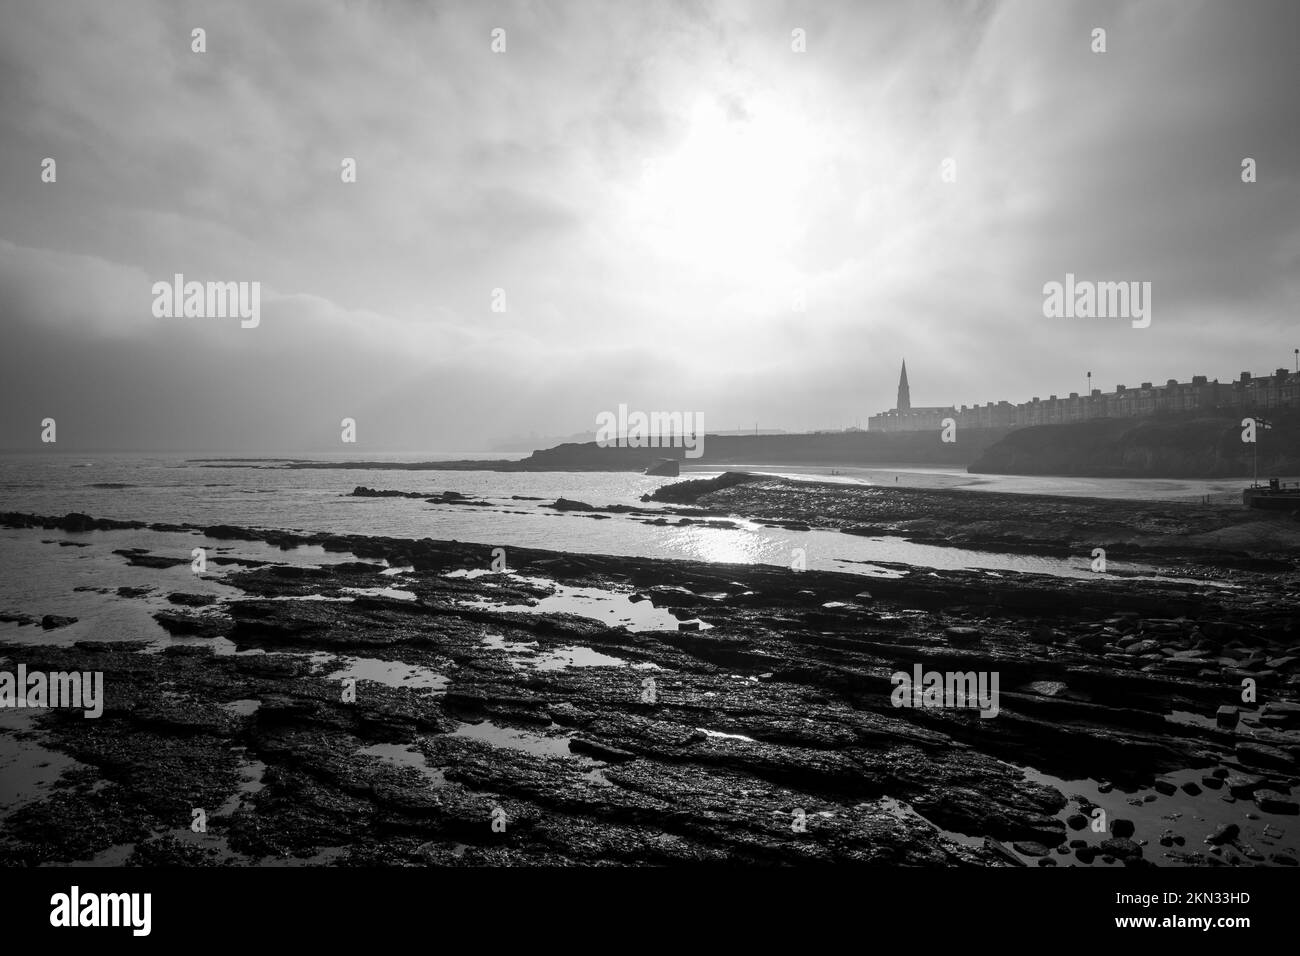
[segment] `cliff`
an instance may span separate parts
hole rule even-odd
[[[1142,419],[1104,419],[1065,425],[1032,426],[1012,432],[983,452],[967,469],[973,473],[1099,477],[1196,478],[1252,477],[1254,448],[1242,440],[1242,420],[1248,413],[1223,411],[1152,415]],[[1300,475],[1300,410],[1267,409],[1257,412],[1275,427],[1258,432],[1258,465],[1260,477]]]
[[[903,465],[966,466],[1011,430],[1007,429],[958,429],[953,443],[941,442],[939,429],[922,432],[894,433],[851,432],[823,434],[706,435],[701,443],[702,456],[688,460],[683,448],[602,448],[595,443],[567,444],[536,452],[510,470],[642,470],[663,457],[698,466],[766,465],[812,465],[857,467]]]

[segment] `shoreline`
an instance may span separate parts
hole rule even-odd
[[[57,643],[7,629],[0,654],[39,669],[104,671],[108,704],[97,722],[48,713],[38,717],[40,745],[94,770],[11,812],[0,833],[0,858],[11,864],[118,858],[146,865],[250,864],[275,858],[320,865],[691,864],[709,860],[796,864],[822,860],[875,865],[1207,865],[1300,862],[1298,840],[1271,838],[1265,824],[1291,827],[1300,754],[1300,631],[1292,614],[1300,584],[1298,574],[1229,569],[1233,590],[1099,575],[1097,581],[908,568],[896,579],[775,567],[554,552],[506,545],[502,572],[489,545],[220,526],[159,525],[226,551],[220,580],[238,594],[210,601],[175,588],[155,618],[168,634],[161,648],[126,642]],[[965,710],[893,707],[890,674],[921,668],[999,674],[1001,694],[996,718]],[[111,546],[114,531],[147,523],[5,515],[4,523],[58,532],[93,547]],[[313,568],[240,556],[240,542],[319,547],[347,559]],[[157,577],[156,596],[175,585],[191,555],[125,549],[121,565]],[[1101,833],[1074,827],[1097,806],[1137,827]],[[193,806],[209,807],[208,833],[186,835]],[[1236,702],[1241,724],[1217,726],[1216,710]],[[1240,703],[1242,678],[1258,682],[1259,704]],[[355,701],[341,699],[339,674],[356,674]],[[653,612],[655,627],[614,622]],[[150,594],[104,594],[107,601],[156,599]],[[795,809],[806,814],[805,830],[790,827]],[[509,822],[502,833],[491,827],[496,810]],[[754,494],[752,482],[725,490]]]

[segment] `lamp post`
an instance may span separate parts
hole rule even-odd
[[[1090,418],[1091,400],[1091,396],[1092,392],[1091,387],[1091,371],[1087,371],[1087,391],[1085,397],[1085,418]]]

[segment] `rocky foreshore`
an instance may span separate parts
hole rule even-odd
[[[103,671],[107,698],[101,719],[53,709],[36,720],[42,745],[75,761],[52,792],[0,821],[0,860],[9,865],[110,859],[138,864],[245,864],[278,860],[359,865],[637,864],[850,862],[887,865],[1295,865],[1300,847],[1295,789],[1300,782],[1300,579],[1293,568],[1222,567],[1216,586],[1103,574],[1087,579],[889,567],[891,577],[504,548],[457,542],[6,514],[0,526],[58,531],[87,544],[122,530],[188,531],[196,544],[222,549],[222,581],[238,591],[219,600],[175,589],[155,617],[175,643],[51,642],[34,629],[0,649],[0,656],[36,671]],[[819,491],[807,502],[770,482],[731,481],[686,498],[714,513],[862,528],[872,499]],[[1000,692],[995,716],[960,707],[899,706],[895,673],[995,674]],[[1090,502],[1053,505],[1055,522],[1074,522],[1071,541],[1107,540],[1131,516]],[[1169,556],[1190,527],[1198,567],[1218,520],[1185,512],[1178,530],[1134,527]],[[240,542],[319,547],[346,559],[313,567],[240,556]],[[191,561],[186,552],[114,549],[124,566],[164,569]],[[916,532],[910,495],[894,491],[877,521]],[[1026,499],[1020,519],[1045,543],[1043,504]],[[1002,503],[969,494],[963,500],[995,528]],[[981,534],[967,514],[930,519],[959,525],[968,545]],[[108,600],[140,600],[140,593],[103,581]]]
[[[945,489],[900,488],[793,480],[740,472],[727,472],[716,477],[674,483],[643,497],[647,501],[696,506],[713,514],[740,515],[759,521],[791,523],[864,536],[898,536],[917,543],[1008,553],[1088,556],[1100,546],[1112,557],[1162,557],[1178,565],[1212,573],[1225,568],[1277,572],[1300,571],[1300,522],[1285,512],[1263,512],[1238,505],[1204,504],[1186,501],[1106,499]]]

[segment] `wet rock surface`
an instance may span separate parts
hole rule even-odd
[[[715,513],[743,515],[753,519],[805,523],[811,527],[864,536],[893,535],[918,543],[991,551],[1055,556],[1090,555],[1095,547],[1105,548],[1109,559],[1166,557],[1214,578],[1235,570],[1288,574],[1300,570],[1300,525],[1282,512],[1272,515],[1234,505],[1201,505],[1183,501],[1140,501],[983,492],[960,489],[921,489],[790,481],[776,477],[729,472],[714,478],[685,481],[663,486],[645,500],[695,505]]]
[[[1295,795],[1300,754],[1295,575],[1233,569],[1231,589],[1100,575],[1094,580],[897,568],[899,577],[870,580],[846,573],[509,549],[509,572],[493,571],[492,547],[465,543],[223,527],[186,529],[225,541],[320,547],[349,559],[313,568],[231,558],[221,578],[238,596],[215,600],[158,583],[170,606],[153,616],[178,642],[159,651],[127,643],[0,643],[0,656],[34,670],[103,672],[106,704],[98,720],[74,710],[41,710],[34,719],[42,745],[77,762],[55,788],[0,818],[0,861],[11,866],[114,858],[141,865],[255,863],[275,859],[350,865],[620,864],[850,862],[895,865],[1285,865],[1296,856]],[[995,717],[968,707],[897,706],[895,674],[921,672],[997,674],[1001,688]],[[667,614],[661,627],[615,625],[595,614],[537,609],[566,588],[592,588]],[[142,523],[3,515],[0,524],[79,531],[142,527]],[[163,574],[177,556],[122,548],[121,561]],[[206,832],[190,829],[194,809],[205,811]],[[707,494],[744,492],[743,482]],[[1237,708],[1226,726],[1219,709]]]

